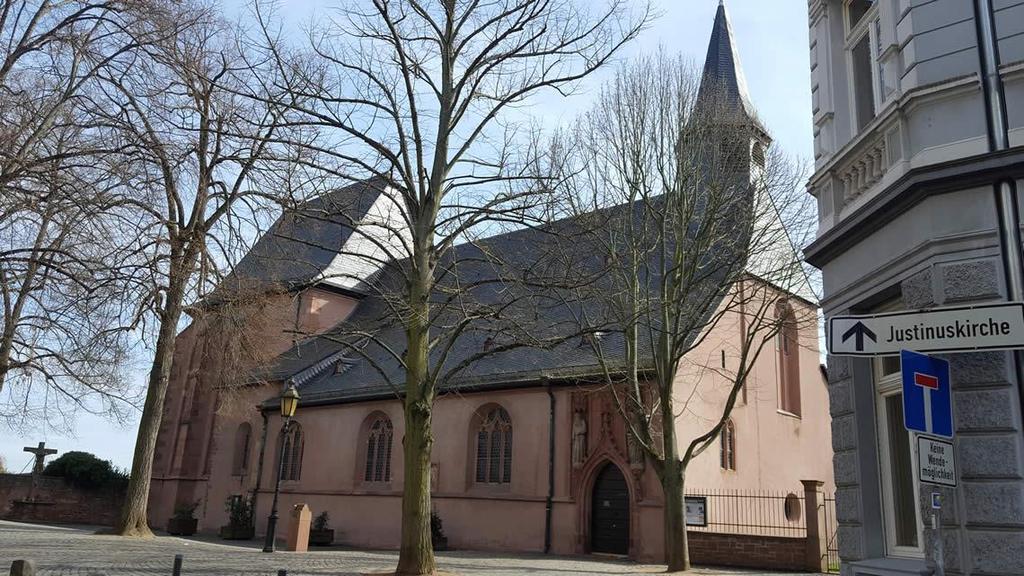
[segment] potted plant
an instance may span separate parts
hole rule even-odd
[[[443,531],[443,527],[442,520],[436,512],[431,512],[431,528],[432,548],[436,551],[448,550],[448,540]]]
[[[233,495],[226,498],[225,508],[229,515],[229,523],[220,528],[220,538],[228,540],[245,540],[252,539],[255,534],[251,501],[243,495]]]
[[[194,517],[194,513],[199,504],[199,501],[189,503],[184,503],[176,505],[172,517],[168,520],[167,531],[170,535],[190,536],[196,533],[198,520]]]
[[[333,543],[334,537],[334,530],[329,527],[329,513],[325,511],[318,514],[313,521],[309,536],[309,545],[318,546],[329,546]]]

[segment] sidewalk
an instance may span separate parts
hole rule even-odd
[[[353,550],[335,547],[306,553],[278,552],[271,554],[262,553],[259,542],[225,542],[204,537],[188,538],[161,536],[151,540],[126,539],[112,536],[95,535],[95,527],[34,525],[0,521],[0,575],[6,575],[13,560],[30,559],[36,563],[37,574],[51,576],[170,576],[175,553],[184,556],[182,575],[224,576],[247,575],[276,576],[278,570],[286,569],[289,576],[356,576],[385,574],[394,569],[397,559],[396,551]],[[636,564],[628,561],[587,556],[574,557],[476,552],[445,552],[437,554],[441,572],[463,576],[510,576],[514,575],[551,576],[651,574],[664,571],[665,566]],[[698,568],[691,573],[701,576],[720,576],[775,575],[771,573],[728,569]]]

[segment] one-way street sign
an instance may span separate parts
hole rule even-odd
[[[828,353],[835,355],[868,356],[899,355],[901,348],[922,352],[960,352],[983,350],[1024,348],[1024,303],[1011,302],[984,305],[938,308],[918,311],[884,313],[869,315],[837,316],[830,318],[827,337]]]

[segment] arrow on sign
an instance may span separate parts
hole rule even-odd
[[[867,336],[873,342],[877,342],[875,333],[868,328],[864,323],[859,321],[842,335],[842,342],[846,342],[851,336],[855,336],[855,346],[857,351],[863,351],[864,347],[864,337]]]

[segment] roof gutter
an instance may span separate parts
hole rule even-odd
[[[577,386],[591,384],[599,384],[606,381],[603,374],[586,372],[581,374],[554,377],[546,376],[535,376],[513,380],[503,380],[474,384],[469,384],[438,390],[439,397],[451,394],[465,394],[492,391],[530,388],[538,386]],[[342,397],[324,395],[319,398],[304,395],[300,405],[304,407],[325,406],[384,400],[393,400],[402,396],[401,391],[378,389],[362,395]],[[276,399],[271,399],[260,404],[258,409],[266,411],[276,409]],[[642,376],[652,375],[654,370],[649,368],[639,371]]]

